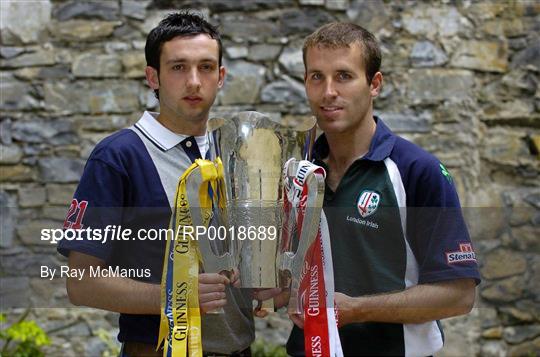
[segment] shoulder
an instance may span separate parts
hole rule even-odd
[[[89,157],[87,161],[98,161],[112,167],[118,171],[124,171],[125,167],[130,164],[131,161],[149,158],[148,156],[147,150],[139,136],[132,129],[123,129],[105,138],[96,145]]]
[[[430,153],[413,143],[401,137],[396,136],[396,140],[391,154],[389,158],[395,163],[399,171],[404,187],[407,192],[407,201],[409,205],[430,205],[439,206],[448,204],[454,206],[457,202],[457,196],[451,175],[446,168],[436,156]]]

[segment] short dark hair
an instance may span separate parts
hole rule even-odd
[[[327,47],[331,48],[350,47],[351,44],[356,42],[361,46],[362,52],[362,58],[364,62],[367,81],[370,85],[373,77],[380,69],[382,56],[379,45],[374,35],[362,27],[358,25],[350,23],[333,22],[322,26],[306,38],[303,47],[303,57],[304,65],[307,71],[306,54],[308,49],[314,47]]]
[[[159,74],[160,66],[160,56],[162,47],[164,43],[180,36],[192,36],[200,34],[206,34],[217,41],[219,52],[219,67],[222,63],[222,44],[220,35],[216,27],[212,25],[201,16],[195,13],[188,11],[183,11],[168,14],[165,18],[161,20],[157,27],[151,30],[147,37],[145,48],[145,56],[147,65],[156,69]],[[158,90],[155,90],[156,97],[159,99]]]

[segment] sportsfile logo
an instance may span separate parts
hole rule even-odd
[[[449,252],[446,253],[447,264],[453,264],[463,262],[476,262],[476,255],[473,250],[471,243],[459,243],[459,251]]]

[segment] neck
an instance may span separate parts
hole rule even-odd
[[[371,115],[370,117],[361,122],[360,126],[354,130],[340,133],[326,133],[326,136],[330,150],[327,160],[327,164],[334,170],[338,172],[344,172],[356,159],[365,155],[369,150],[370,145],[376,129],[376,124]]]
[[[203,120],[199,120],[189,121],[179,117],[172,117],[164,113],[160,113],[157,118],[157,121],[161,123],[165,127],[175,133],[184,135],[193,136],[202,136],[206,134],[208,117]]]

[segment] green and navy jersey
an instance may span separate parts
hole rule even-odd
[[[127,240],[88,240],[68,240],[64,239],[59,242],[58,251],[66,257],[71,250],[94,256],[104,261],[107,266],[133,270],[136,276],[129,276],[142,281],[159,284],[161,280],[166,241],[162,235],[160,240],[152,237],[148,232],[168,229],[179,178],[196,158],[208,157],[210,145],[206,136],[196,137],[177,134],[167,129],[156,120],[157,113],[145,112],[138,122],[131,127],[115,133],[101,141],[94,149],[88,159],[64,224],[64,228],[83,229],[90,228],[103,230],[108,226],[124,230],[130,229],[132,233]],[[229,353],[247,348],[254,338],[254,329],[251,311],[242,307],[251,305],[251,297],[237,289],[226,289],[229,304],[225,307],[225,314],[203,315],[203,347],[204,351]],[[118,340],[122,342],[130,341],[157,344],[159,325],[159,315],[120,314]]]
[[[335,290],[353,297],[400,291],[415,285],[464,278],[480,280],[476,259],[462,214],[458,197],[451,176],[437,158],[404,139],[392,133],[381,119],[374,117],[377,127],[368,152],[365,156],[356,160],[348,169],[334,193],[327,185],[325,190],[324,209],[328,222],[333,258]],[[425,356],[433,354],[443,346],[443,335],[437,321],[419,324],[355,323],[339,328],[344,355],[392,355]],[[295,326],[286,345],[290,355],[303,355],[303,333]],[[323,160],[330,152],[324,133],[315,143],[314,162],[328,170]]]

